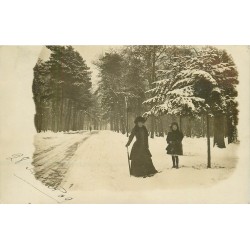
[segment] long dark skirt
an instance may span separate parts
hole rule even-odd
[[[157,171],[154,166],[152,160],[150,156],[146,155],[143,156],[145,157],[136,158],[131,160],[131,175],[135,176],[136,177],[144,177],[151,176],[157,173]]]

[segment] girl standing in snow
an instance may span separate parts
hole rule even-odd
[[[168,154],[172,155],[173,167],[174,168],[178,169],[179,167],[179,159],[178,155],[183,155],[183,150],[182,146],[183,134],[179,129],[178,123],[174,122],[173,122],[170,127],[171,131],[169,132],[168,133],[166,140],[168,144],[167,148],[166,149]]]
[[[157,173],[157,171],[154,166],[151,158],[152,156],[149,150],[148,139],[148,132],[145,126],[144,127],[145,119],[140,116],[135,119],[134,124],[135,122],[135,127],[133,128],[128,141],[126,145],[126,147],[128,147],[132,141],[134,137],[136,137],[136,141],[133,145],[130,156],[131,163],[131,167],[130,171],[131,175],[138,177],[148,177],[152,176]]]

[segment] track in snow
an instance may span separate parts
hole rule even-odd
[[[46,136],[36,135],[34,144],[35,146],[35,152],[34,152],[32,165],[34,166],[34,173],[35,177],[48,187],[57,189],[59,187],[64,177],[68,170],[69,166],[67,164],[72,157],[79,146],[90,137],[90,133],[80,131],[79,133],[70,134],[64,133],[65,134],[59,133],[59,137],[56,132],[53,136]],[[97,133],[96,131],[92,133]]]
[[[92,133],[80,131],[82,132],[71,134],[55,133],[38,135],[35,142],[36,148],[33,163],[35,167],[35,176],[46,185],[55,188],[61,187],[67,190],[83,192],[87,191],[110,190],[115,191],[159,189],[180,188],[207,186],[213,185],[219,181],[228,178],[233,172],[237,163],[237,144],[228,145],[227,149],[212,148],[212,169],[206,169],[206,139],[202,138],[184,138],[183,145],[185,156],[180,158],[180,164],[181,168],[179,170],[171,169],[172,164],[170,156],[166,155],[165,151],[166,143],[165,138],[160,137],[153,139],[149,139],[149,144],[151,152],[153,156],[153,162],[157,170],[162,172],[150,178],[137,178],[129,176],[126,148],[127,136],[109,131],[93,131]]]

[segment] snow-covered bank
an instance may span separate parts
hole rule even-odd
[[[184,137],[183,144],[183,150],[184,155],[180,157],[180,165],[182,168],[186,168],[203,169],[207,168],[207,138],[190,138]],[[237,153],[239,144],[228,144],[225,149],[221,149],[217,147],[211,147],[212,167],[213,169],[218,168],[222,168],[229,169],[234,168],[237,164],[238,158]],[[157,137],[153,139],[149,138],[150,148],[154,155],[154,159],[161,165],[161,160],[163,160],[163,155],[167,157],[167,161],[166,165],[167,169],[171,163],[172,165],[170,156],[166,156],[165,153],[166,142],[166,138],[161,137]],[[212,144],[212,137],[211,139],[211,146]]]
[[[64,187],[73,191],[82,191],[109,190],[115,191],[138,190],[182,188],[186,188],[200,186],[209,186],[219,181],[229,177],[236,165],[237,161],[237,149],[238,145],[234,144],[228,146],[227,149],[222,149],[212,148],[212,169],[206,169],[206,139],[188,138],[184,139],[183,144],[185,155],[180,159],[182,167],[178,170],[172,168],[171,156],[166,155],[165,151],[166,143],[165,138],[157,138],[149,140],[150,149],[152,153],[155,167],[162,172],[150,178],[137,178],[129,176],[127,158],[125,145],[127,140],[126,136],[109,131],[100,131],[100,133],[94,135],[80,146],[69,162],[70,166],[69,171],[64,181]]]
[[[240,144],[231,144],[225,149],[212,148],[212,169],[206,169],[206,138],[184,138],[183,142],[184,156],[180,157],[180,170],[172,169],[171,157],[165,151],[166,143],[165,138],[159,137],[149,140],[150,149],[153,156],[153,162],[156,168],[160,173],[150,178],[137,178],[129,176],[128,164],[126,148],[127,136],[109,131],[80,131],[76,133],[55,133],[49,132],[36,134],[34,142],[35,148],[33,159],[25,159],[15,164],[19,159],[8,160],[10,172],[5,171],[5,175],[15,174],[8,186],[10,194],[13,188],[13,195],[17,187],[22,191],[22,197],[15,199],[17,203],[21,203],[25,200],[37,203],[58,203],[65,202],[70,203],[107,202],[111,203],[122,202],[142,202],[146,200],[153,202],[165,201],[172,202],[183,200],[183,196],[179,198],[180,192],[189,195],[189,189],[200,190],[212,187],[231,176],[237,164],[237,151]],[[186,199],[196,202],[192,196]],[[8,197],[4,198],[8,203]],[[31,163],[36,166],[32,168]],[[30,194],[30,198],[25,196]]]

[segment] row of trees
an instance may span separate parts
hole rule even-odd
[[[228,143],[236,141],[237,137],[238,112],[236,99],[237,95],[238,73],[234,63],[232,59],[225,50],[220,50],[214,47],[209,46],[202,48],[187,46],[127,46],[119,53],[110,53],[101,58],[98,65],[100,70],[101,81],[99,90],[105,107],[108,114],[110,114],[110,123],[121,121],[122,127],[122,132],[124,132],[124,112],[123,97],[130,100],[130,106],[136,111],[137,90],[142,90],[142,96],[144,107],[140,106],[139,113],[141,113],[145,107],[147,110],[143,115],[150,118],[151,138],[153,138],[155,133],[160,136],[164,135],[163,121],[162,117],[168,115],[179,119],[180,126],[186,128],[186,135],[191,135],[192,127],[195,123],[190,121],[198,121],[199,126],[194,126],[195,133],[200,128],[200,134],[207,137],[208,167],[211,168],[211,160],[210,137],[212,131],[214,138],[214,144],[220,148],[225,148],[225,136],[228,136]],[[111,106],[107,106],[108,100],[112,99]],[[119,130],[119,127],[115,127],[115,131]],[[130,88],[132,82],[134,87]],[[133,64],[132,68],[128,67]],[[212,120],[213,126],[210,125]],[[110,64],[110,67],[105,68]],[[114,59],[116,58],[118,63]]]
[[[95,63],[99,71],[100,80],[96,94],[97,98],[100,100],[100,104],[102,111],[102,119],[106,120],[110,125],[110,129],[114,131],[125,133],[127,129],[126,120],[126,99],[129,104],[129,111],[136,116],[141,114],[146,110],[143,106],[143,102],[145,99],[145,93],[147,85],[144,77],[142,60],[132,56],[128,48],[121,50],[123,51],[106,53],[97,61]]]
[[[222,148],[225,147],[224,137],[227,136],[229,143],[237,140],[237,129],[236,131],[238,113],[236,99],[237,95],[238,73],[232,59],[225,50],[220,50],[214,47],[207,47],[203,48],[188,46],[126,46],[118,51],[112,51],[102,56],[96,63],[100,73],[100,80],[97,94],[102,106],[104,116],[110,124],[112,130],[125,133],[126,127],[125,119],[126,117],[126,104],[124,100],[128,99],[129,122],[132,126],[132,119],[137,115],[143,114],[149,118],[150,133],[152,138],[156,135],[162,135],[166,132],[162,124],[166,115],[173,116],[173,121],[178,117],[180,123],[183,127],[187,127],[186,131],[186,135],[207,134],[207,121],[211,121],[213,125],[210,129],[214,136],[214,144]],[[192,125],[195,129],[191,129]],[[202,129],[198,126],[201,125]]]
[[[238,121],[238,116],[237,103],[235,99],[237,95],[236,87],[238,83],[238,73],[232,59],[225,51],[217,49],[213,47],[207,47],[197,51],[196,49],[194,54],[184,55],[180,53],[169,61],[163,70],[159,70],[159,80],[152,83],[154,86],[148,92],[153,96],[143,103],[152,107],[146,114],[156,116],[164,114],[170,114],[193,118],[200,118],[205,115],[210,117],[214,117],[213,121],[214,135],[214,144],[221,148],[225,147],[224,139],[225,133],[225,123],[226,121],[228,139],[229,143],[235,141],[237,138],[236,126]]]
[[[79,53],[74,50],[72,46],[46,46],[51,51],[49,60],[44,62],[40,58],[34,68],[33,93],[36,108],[35,121],[35,125],[38,132],[49,130],[56,132],[61,131],[78,130],[83,129],[84,123],[85,120],[90,119],[87,110],[92,105],[91,82],[91,73],[85,62]]]
[[[227,135],[228,143],[236,141],[237,137],[238,112],[236,99],[237,95],[238,73],[232,58],[225,50],[221,50],[211,46],[204,47],[180,46],[165,46],[152,45],[148,46],[123,46],[120,50],[107,52],[98,59],[95,64],[99,71],[99,81],[96,91],[92,93],[91,74],[82,56],[71,46],[47,46],[51,53],[48,61],[39,60],[34,68],[33,94],[36,107],[35,124],[38,132],[47,130],[62,131],[88,129],[90,124],[94,129],[110,129],[117,132],[127,133],[132,128],[134,118],[139,115],[143,115],[148,118],[151,138],[155,136],[164,136],[168,129],[169,124],[173,121],[178,121],[183,131],[186,136],[206,136],[208,144],[208,166],[210,166],[210,136],[214,135],[214,145],[222,148],[226,147],[224,139]]]
[[[172,122],[178,122],[184,135],[187,137],[206,137],[207,133],[206,115],[202,115],[201,117],[196,118],[173,115],[169,115],[167,114],[165,115],[159,116],[155,116],[154,122],[155,134],[156,137],[166,136],[169,131],[170,126]],[[214,127],[210,125],[210,134],[213,135],[214,133]],[[214,122],[214,118],[210,116],[209,120],[212,125]],[[147,126],[150,126],[151,121],[153,120],[149,118],[147,122]],[[226,133],[227,131],[227,125],[225,121],[224,124],[225,128],[224,129]],[[227,134],[224,135],[227,137]],[[133,125],[132,122],[131,125]]]

